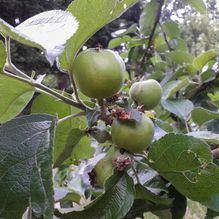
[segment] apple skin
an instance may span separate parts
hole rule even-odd
[[[104,187],[105,182],[113,173],[113,167],[112,158],[111,156],[107,156],[103,158],[104,159],[99,160],[94,169],[96,174],[96,179],[95,177],[96,185],[100,187]]]
[[[131,153],[140,153],[146,149],[149,145],[152,142],[155,130],[153,122],[146,115],[142,113],[140,122],[126,120],[124,121],[116,119],[114,119],[111,130],[112,140],[113,142],[118,148],[123,149]]]
[[[143,105],[145,110],[150,110],[157,106],[160,102],[162,95],[162,89],[160,85],[156,80],[150,79],[148,80],[142,81],[133,83],[129,91],[129,96],[139,105]]]
[[[110,97],[117,93],[121,88],[124,82],[125,78],[125,71],[126,73],[125,65],[121,57],[116,53],[110,50],[98,49],[89,49],[80,53],[76,58],[72,66],[71,72],[78,88],[83,94],[89,97],[94,98],[100,99]]]

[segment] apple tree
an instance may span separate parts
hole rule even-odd
[[[138,217],[143,218],[144,212],[151,212],[161,218],[179,219],[184,217],[188,199],[199,202],[208,208],[206,218],[213,218],[219,214],[219,148],[219,129],[218,122],[219,92],[218,88],[219,80],[218,51],[211,49],[198,54],[191,54],[185,36],[181,32],[180,23],[166,12],[172,7],[176,7],[170,1],[158,0],[145,1],[133,0],[73,0],[66,10],[54,10],[46,11],[31,17],[15,27],[0,18],[0,32],[5,41],[0,41],[0,208],[0,218],[11,219],[49,218],[71,219],[132,219]],[[51,65],[57,65],[61,73],[68,75],[73,92],[46,86],[44,74],[38,75],[31,69],[31,76],[14,65],[11,55],[10,44],[11,40],[40,50]],[[120,16],[138,2],[141,2],[142,10],[139,21],[125,30],[115,31],[106,49],[99,45],[95,48],[85,49],[86,42],[99,30]],[[203,0],[187,0],[180,2],[181,10],[189,10],[198,17],[209,12]],[[24,108],[30,111],[24,115]]]

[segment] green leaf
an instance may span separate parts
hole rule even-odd
[[[4,124],[0,128],[0,143],[1,147],[0,154],[0,192],[1,196],[0,203],[0,218],[11,219],[18,219],[22,218],[22,215],[28,206],[32,207],[32,213],[34,218],[45,218],[52,219],[53,215],[53,196],[52,173],[52,147],[54,131],[55,118],[47,115],[31,115],[29,116],[24,116],[10,121]]]
[[[64,164],[69,165],[71,165],[73,163],[78,164],[81,160],[85,159],[89,159],[90,158],[94,155],[95,151],[95,148],[91,146],[91,138],[87,136],[83,136],[79,142],[77,143],[79,144],[74,145],[73,149],[71,154],[69,154],[69,158],[64,161]]]
[[[203,0],[187,0],[187,3],[191,5],[191,7],[192,7],[200,13],[202,14],[206,14],[207,13],[207,9],[205,4]]]
[[[175,50],[183,51],[188,53],[188,49],[187,44],[185,40],[180,38],[178,38],[174,39],[176,38],[172,39],[169,43],[172,49]]]
[[[189,132],[188,135],[197,138],[207,141],[207,142],[219,145],[219,134],[216,134],[212,132],[208,131],[195,131],[193,132]]]
[[[185,99],[180,99],[182,100],[166,100],[162,102],[162,106],[168,111],[174,114],[180,118],[181,120],[186,121],[190,118],[190,115],[194,107],[193,103],[189,100]]]
[[[63,52],[66,41],[77,31],[78,27],[78,21],[73,17],[71,13],[65,11],[59,10],[52,10],[40,13],[26,20],[17,26],[16,29],[33,41],[42,46],[46,51],[46,56],[48,60],[52,65],[55,60],[55,58]]]
[[[67,10],[74,15],[79,22],[79,28],[75,35],[67,42],[64,52],[60,57],[59,62],[60,60],[60,67],[65,70],[70,70],[74,59],[76,55],[79,50],[83,45],[91,36],[105,25],[110,22],[117,18],[129,8],[140,0],[122,0],[124,1],[116,0],[109,0],[105,1],[101,0],[74,0],[69,6]]]
[[[36,15],[26,20],[20,24],[15,28],[4,21],[4,20],[0,19],[0,31],[4,36],[8,36],[13,39],[23,44],[41,49],[46,51],[46,56],[48,60],[52,65],[56,57],[62,53],[64,49],[64,45],[69,38],[75,33],[78,28],[78,23],[71,13],[65,11],[59,10],[51,10]]]
[[[157,51],[160,53],[161,53],[165,52],[169,50],[167,45],[163,36],[157,35],[156,37],[155,35],[154,42],[154,47],[156,50]]]
[[[123,38],[117,37],[119,38],[117,38],[110,40],[109,45],[108,43],[108,48],[111,49],[112,49],[119,46],[123,43],[125,42]]]
[[[31,110],[32,113],[43,113],[50,114],[56,116],[58,116],[59,119],[67,116],[71,114],[75,114],[83,111],[80,111],[82,110],[76,108],[57,100],[52,97],[42,94],[41,93],[34,101]],[[54,147],[54,164],[58,158],[62,154],[69,135],[72,129],[74,128],[78,128],[82,129],[86,127],[86,119],[83,115],[82,117],[76,117],[72,119],[66,121],[57,125]]]
[[[50,50],[55,48],[57,46],[64,45],[69,38],[77,31],[78,27],[78,23],[71,13],[65,11],[59,10],[51,10],[49,11],[43,12],[36,15],[26,20],[17,26],[16,29],[27,36],[33,41],[43,46],[46,50]],[[56,37],[53,36],[55,35]]]
[[[207,144],[200,140],[192,137],[178,134],[168,134],[162,138],[158,141],[152,144],[149,153],[149,159],[151,167],[158,171],[164,178],[171,182],[176,189],[181,193],[191,199],[196,201],[208,203],[216,196],[219,194],[219,169],[216,165],[212,163],[212,154]]]
[[[188,53],[183,51],[177,50],[178,51],[173,51],[166,53],[167,57],[169,58],[177,64],[181,65],[185,63],[192,63],[192,62],[194,58],[191,54]]]
[[[219,113],[217,112],[208,110],[201,107],[197,107],[192,110],[192,115],[191,113],[192,119],[193,121],[200,126],[204,123],[210,120],[217,119],[219,119]]]
[[[86,134],[84,130],[81,130],[77,128],[73,128],[70,132],[67,138],[67,140],[64,147],[62,152],[54,164],[54,167],[60,167],[60,166],[63,162],[64,161],[69,157],[72,152],[74,148],[79,142],[84,135]]]
[[[44,48],[39,44],[35,42],[22,33],[12,26],[0,18],[0,32],[4,37],[8,36],[13,39],[25,45],[38,48],[43,50]]]
[[[163,90],[162,99],[164,100],[170,98],[179,91],[179,90],[187,85],[188,85],[189,81],[189,78],[187,77],[182,77],[181,79],[177,80],[173,80],[164,85]]]
[[[145,35],[149,35],[151,32],[154,26],[155,21],[156,19],[157,13],[159,9],[160,5],[159,1],[155,0],[153,0],[151,1],[145,5],[145,7],[140,17],[139,21],[140,31]]]
[[[136,192],[136,199],[142,199],[153,202],[154,204],[163,205],[171,205],[173,200],[166,197],[162,197],[153,193],[145,187],[140,184],[138,184],[135,186]]]
[[[107,180],[106,187],[106,192],[95,200],[82,211],[72,212],[61,215],[63,214],[57,212],[57,216],[63,219],[73,219],[71,218],[83,219],[87,218],[92,219],[116,219],[123,218],[127,214],[131,207],[134,201],[135,192],[134,185],[133,181],[131,177],[124,173],[120,172],[115,174]]]
[[[215,57],[219,55],[215,52],[216,51],[210,50],[206,52],[205,52],[199,56],[194,59],[193,62],[194,67],[198,70],[201,70],[204,66],[205,65],[211,60],[215,58]]]
[[[79,204],[80,202],[81,196],[75,191],[71,191],[71,190],[69,187],[68,189],[65,187],[57,187],[59,188],[54,188],[54,196],[55,202],[59,202],[64,203],[70,201],[70,202],[74,202]]]
[[[0,123],[3,123],[13,118],[19,114],[26,106],[32,98],[32,97],[34,93],[34,87],[28,84],[9,77],[3,74],[0,74],[0,106],[1,104],[0,111]]]
[[[6,49],[3,42],[1,40],[0,42],[0,75],[2,73],[3,69],[4,66],[6,62],[6,58],[7,54],[6,53]]]
[[[219,204],[218,206],[219,202],[219,195],[218,194],[216,195],[211,198],[211,200],[202,202],[202,204],[206,206],[210,209],[216,212],[219,212]]]
[[[219,91],[216,91],[214,94],[208,93],[208,96],[214,104],[218,107],[219,107]]]
[[[180,30],[177,24],[178,23],[176,23],[172,21],[167,21],[169,22],[165,22],[163,25],[164,31],[167,36],[171,39],[176,39],[180,37]]]
[[[216,75],[215,71],[211,70],[208,70],[206,71],[202,73],[201,73],[200,77],[201,75],[201,79],[203,83],[207,83],[211,81],[215,80],[216,76]]]

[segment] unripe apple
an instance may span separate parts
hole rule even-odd
[[[152,121],[146,115],[142,113],[140,121],[135,121],[114,119],[112,126],[111,132],[112,136],[112,140],[118,148],[122,148],[131,153],[136,153],[144,151],[149,145],[152,142],[154,134],[154,125]]]
[[[88,50],[81,52],[76,58],[72,66],[72,73],[75,80],[77,86],[82,93],[88,97],[100,99],[110,97],[117,93],[121,88],[124,82],[125,78],[125,65],[121,57],[116,53],[110,50],[98,49],[88,49]]]
[[[143,105],[145,110],[150,110],[154,108],[154,107],[158,105],[161,99],[162,93],[162,89],[160,85],[156,80],[150,79],[148,80],[142,81],[133,83],[129,91],[129,96],[139,105]]]

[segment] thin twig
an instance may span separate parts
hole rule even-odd
[[[30,79],[30,77],[16,67],[12,62],[11,57],[10,43],[10,39],[11,38],[7,37],[6,36],[5,41],[7,56],[6,61],[5,70],[13,73],[21,77],[28,79]]]
[[[86,110],[86,107],[81,104],[76,102],[69,98],[61,94],[56,91],[49,88],[42,84],[41,84],[30,78],[31,79],[27,79],[17,75],[15,75],[9,72],[5,71],[4,70],[4,74],[8,76],[9,77],[13,78],[26,83],[34,87],[36,91],[40,92],[41,93],[48,94],[46,95],[53,96],[55,98],[57,98],[68,104],[80,109],[85,110]],[[37,88],[39,89],[36,89]]]
[[[188,134],[191,130],[189,126],[189,125],[185,119],[184,122],[186,129],[186,130]]]
[[[174,50],[170,45],[168,41],[167,36],[163,28],[163,27],[159,21],[159,26],[163,35],[165,42],[169,50],[172,51]]]
[[[83,104],[78,95],[77,88],[74,78],[73,73],[71,72],[69,72],[69,76],[71,81],[74,94],[75,98],[77,102]]]
[[[151,48],[154,35],[156,29],[161,17],[162,7],[164,3],[164,0],[159,0],[161,1],[157,1],[159,2],[159,6],[156,17],[153,28],[149,37],[148,44],[143,57],[141,61],[141,64],[144,64],[146,60],[146,59],[148,56],[149,49]]]
[[[80,112],[75,114],[69,115],[61,119],[59,119],[57,123],[58,125],[66,121],[77,117],[84,116],[85,114],[85,112]]]

